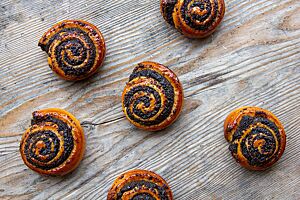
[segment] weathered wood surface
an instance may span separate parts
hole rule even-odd
[[[164,22],[160,14],[158,0],[123,0],[115,1],[93,0],[1,0],[0,7],[0,199],[105,199],[108,190],[116,176],[126,170],[134,168],[150,169],[160,174],[170,183],[176,199],[184,200],[201,199],[300,199],[300,193],[300,73],[300,0],[226,0],[227,9],[223,23],[212,36],[202,40],[192,40],[185,38]],[[86,154],[82,163],[75,172],[63,178],[43,177],[31,171],[23,164],[18,151],[21,135],[30,123],[31,113],[35,110],[50,107],[63,108],[73,113],[84,125],[87,142]],[[176,123],[162,132],[150,133],[135,129],[124,117],[120,102],[122,90],[134,64],[145,60],[151,60],[170,66],[178,75],[183,85],[185,94],[185,104],[182,115]],[[250,172],[238,166],[232,158],[228,150],[228,145],[223,137],[223,120],[231,110],[244,105],[259,106],[270,110],[277,115],[284,125],[287,133],[287,148],[282,158],[274,167],[264,172]],[[64,81],[53,75],[47,64],[46,55],[37,45],[40,36],[57,21],[74,18],[87,20],[98,26],[104,35],[107,43],[107,56],[105,64],[99,73],[88,80],[74,83]]]

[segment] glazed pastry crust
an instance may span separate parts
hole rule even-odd
[[[164,18],[167,22],[173,26],[180,32],[186,36],[190,38],[202,38],[206,37],[210,35],[214,32],[221,22],[224,16],[225,12],[225,4],[224,0],[209,0],[206,2],[202,1],[186,0],[161,0],[160,6],[161,12]]]
[[[32,126],[26,130],[22,137],[20,145],[20,151],[22,159],[27,166],[34,171],[44,175],[61,176],[69,173],[75,169],[79,164],[83,157],[85,149],[85,142],[84,133],[79,121],[71,114],[67,111],[55,108],[48,109],[33,112]]]
[[[122,96],[122,108],[128,120],[137,127],[144,130],[153,131],[158,131],[164,129],[173,123],[179,116],[182,109],[184,96],[182,86],[175,73],[168,68],[158,63],[146,61],[141,63],[136,67],[131,75],[129,80],[124,89]]]
[[[285,149],[286,143],[286,135],[283,126],[279,120],[274,114],[267,110],[261,108],[255,107],[251,107],[247,106],[235,110],[229,114],[225,121],[224,126],[224,135],[226,140],[231,143],[230,150],[233,156],[239,164],[248,169],[253,170],[264,170],[268,168],[278,161],[282,155]],[[247,150],[251,149],[256,152],[255,154],[244,149],[244,153],[252,155],[252,164],[249,160],[249,155],[248,158],[244,154],[242,145],[243,141],[251,141],[253,142],[244,143]],[[261,156],[261,159],[266,159],[262,162],[258,162],[258,157]],[[266,131],[269,135],[266,136]]]
[[[138,196],[142,198],[142,196],[150,196],[158,200],[163,198],[169,200],[173,200],[172,192],[166,181],[160,176],[153,172],[144,170],[136,169],[137,170],[132,170],[124,173],[117,178],[114,182],[111,188],[108,193],[107,200],[118,200],[116,199],[129,200]],[[163,194],[165,196],[159,196]]]
[[[95,74],[104,61],[106,52],[105,41],[102,34],[97,27],[90,23],[82,20],[65,20],[56,24],[43,35],[38,44],[48,55],[48,62],[51,69],[63,79],[73,81],[85,79],[94,74]]]

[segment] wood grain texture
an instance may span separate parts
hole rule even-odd
[[[140,168],[155,171],[167,180],[173,191],[176,200],[220,199],[300,199],[300,134],[300,0],[294,0],[226,0],[226,13],[222,24],[212,36],[201,40],[191,40],[180,35],[176,30],[165,23],[159,12],[159,0],[123,0],[115,1],[93,0],[1,0],[0,5],[0,199],[105,199],[109,188],[114,180],[120,173],[129,169]],[[24,165],[18,152],[21,136],[30,123],[31,113],[36,110],[55,106],[65,109],[74,114],[84,125],[87,143],[87,150],[83,161],[76,171],[64,178],[44,177],[33,172]],[[177,73],[183,85],[185,96],[185,103],[183,112],[178,121],[166,130],[156,133],[144,132],[133,127],[125,118],[121,110],[121,94],[134,64],[145,60],[155,61],[168,66]],[[228,113],[238,107],[247,105],[260,106],[273,112],[283,122],[287,135],[287,148],[281,160],[272,168],[264,172],[251,172],[240,167],[229,154],[228,145],[223,136],[223,122]],[[47,56],[37,45],[39,39],[45,31],[55,23],[64,19],[82,19],[97,25],[106,39],[107,55],[104,65],[98,73],[88,80],[74,83],[62,80],[53,74],[47,65]]]

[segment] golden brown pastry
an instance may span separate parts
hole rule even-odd
[[[130,122],[139,128],[146,130],[153,131],[161,130],[172,124],[178,117],[181,111],[183,103],[183,90],[180,82],[174,72],[173,72],[168,68],[160,64],[152,62],[142,62],[136,66],[133,72],[130,76],[129,81],[126,85],[122,95],[122,99],[123,111]]]
[[[268,111],[257,107],[243,107],[233,111],[226,119],[224,125],[224,131],[226,140],[230,143],[229,149],[238,163],[244,167],[251,170],[264,170],[272,165],[279,160],[285,150],[286,140],[286,135],[282,125],[275,115]]]
[[[38,44],[44,52],[45,51],[48,55],[48,62],[51,69],[63,79],[75,81],[84,79],[96,73],[99,67],[103,64],[106,51],[105,42],[101,33],[96,26],[82,20],[65,20],[56,24],[43,35]]]
[[[173,200],[172,192],[166,181],[161,177],[153,172],[144,170],[133,170],[125,173],[119,176],[114,182],[111,188],[108,193],[107,200],[147,200]]]
[[[47,175],[64,175],[74,170],[79,164],[82,159],[85,149],[85,144],[84,133],[79,121],[71,114],[64,110],[52,108],[34,112],[30,128],[27,129],[22,138],[20,145],[20,151],[23,161],[29,168],[39,173]]]
[[[225,12],[225,5],[224,0],[161,0],[160,6],[162,15],[167,22],[173,26],[180,32],[186,36],[190,38],[202,38],[207,36],[213,33],[221,22],[224,16]]]

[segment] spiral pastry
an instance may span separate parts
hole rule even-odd
[[[264,170],[272,165],[280,159],[285,149],[286,141],[286,137],[284,129],[282,125],[275,115],[268,111],[257,107],[242,107],[229,114],[224,123],[224,132],[226,140],[230,143],[229,149],[236,160],[239,163],[244,167],[253,170]]]
[[[166,181],[161,177],[153,172],[144,170],[133,170],[125,173],[119,176],[114,182],[111,188],[108,193],[107,200],[173,200],[172,192]]]
[[[84,79],[96,73],[98,69],[103,63],[106,51],[104,38],[96,26],[82,20],[65,20],[56,24],[43,35],[38,44],[43,51],[47,52],[48,56],[48,62],[51,69],[63,79],[76,81]]]
[[[161,0],[160,6],[162,15],[167,22],[173,26],[180,32],[186,36],[190,38],[202,38],[207,36],[213,33],[221,22],[224,16],[225,12],[225,5],[224,0]]]
[[[142,62],[136,66],[133,72],[130,76],[129,81],[126,85],[122,97],[123,111],[130,122],[139,128],[146,130],[153,131],[161,130],[172,124],[178,117],[181,111],[183,102],[183,92],[182,87],[176,75],[168,68],[160,64],[152,62]]]
[[[74,170],[79,164],[83,156],[85,148],[85,142],[83,130],[80,125],[80,122],[72,115],[66,111],[58,109],[48,109],[44,110],[36,111],[33,114],[33,118],[31,122],[31,127],[27,129],[22,138],[20,145],[20,153],[25,164],[31,169],[39,173],[47,175],[64,175]]]

